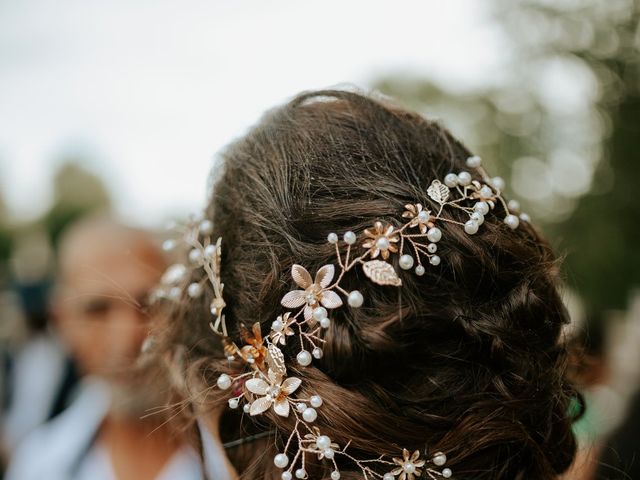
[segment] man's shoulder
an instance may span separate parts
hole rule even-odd
[[[20,444],[10,462],[6,480],[34,480],[44,478],[52,480],[65,479],[69,477],[68,469],[73,469],[74,464],[79,461],[90,446],[108,408],[109,398],[106,388],[102,385],[94,382],[89,382],[84,385],[75,401],[64,411],[52,420],[38,427],[28,435],[24,441]]]

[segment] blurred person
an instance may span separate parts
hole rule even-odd
[[[598,469],[595,476],[595,480],[631,480],[640,479],[640,392],[632,400],[628,414],[623,423],[605,444],[601,450]]]
[[[580,397],[566,374],[568,356],[563,331],[570,317],[558,291],[559,264],[549,244],[516,204],[503,198],[503,180],[488,176],[481,161],[440,125],[384,100],[348,91],[330,90],[304,93],[266,114],[256,126],[222,152],[211,196],[201,218],[191,220],[178,231],[189,253],[163,277],[163,287],[176,301],[156,346],[160,358],[174,358],[171,368],[183,374],[178,385],[194,406],[209,479],[437,480],[556,480],[572,464],[577,450],[572,425],[582,412]]]
[[[54,307],[56,325],[62,339],[84,377],[78,396],[69,408],[52,421],[35,430],[19,448],[11,462],[7,474],[9,480],[90,480],[200,479],[201,473],[199,461],[180,435],[169,433],[162,415],[150,415],[151,410],[167,402],[167,390],[162,378],[151,374],[147,366],[134,367],[149,328],[145,304],[147,296],[165,266],[163,257],[150,235],[145,232],[121,225],[105,218],[88,218],[70,227],[61,240],[59,256],[59,275]]]
[[[3,325],[0,334],[0,354],[3,359],[0,373],[2,394],[0,401],[1,421],[1,438],[5,455],[10,456],[20,442],[37,426],[53,418],[68,405],[77,379],[73,363],[51,328],[49,301],[53,263],[53,255],[46,233],[38,229],[19,236],[11,259],[12,289],[1,296],[0,303]]]

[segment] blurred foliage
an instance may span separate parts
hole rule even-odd
[[[54,176],[54,199],[52,207],[42,218],[42,222],[49,233],[52,244],[56,247],[61,232],[69,225],[81,217],[93,212],[111,209],[111,202],[109,194],[101,179],[81,166],[81,159],[70,158],[65,160]]]
[[[8,214],[4,200],[2,197],[0,191],[0,265],[7,260],[9,256],[11,247],[11,238],[8,224],[7,220]]]
[[[27,275],[19,274],[24,270],[37,270],[39,277],[46,278],[51,275],[50,269],[53,265],[43,260],[39,261],[35,258],[24,258],[35,254],[30,249],[21,247],[32,244],[31,239],[44,236],[44,244],[35,249],[39,257],[48,258],[49,253],[39,250],[56,248],[61,233],[67,226],[83,216],[95,212],[111,210],[111,201],[108,191],[99,177],[82,166],[86,159],[71,157],[62,159],[53,181],[53,201],[51,207],[38,218],[25,222],[19,222],[12,219],[5,210],[0,199],[0,285],[9,281],[8,265],[13,264],[11,277],[28,277],[29,281],[36,281],[31,274]],[[38,263],[37,268],[27,265],[30,263]]]
[[[518,197],[537,223],[543,223],[558,250],[566,254],[565,270],[568,283],[578,291],[591,314],[626,306],[630,290],[640,285],[640,206],[632,192],[640,172],[638,153],[640,145],[640,0],[619,0],[608,2],[597,0],[493,0],[494,15],[501,30],[504,47],[504,68],[495,74],[495,83],[470,91],[451,91],[449,85],[438,85],[428,79],[390,76],[378,80],[374,87],[431,117],[446,119],[446,126],[484,158],[490,169],[510,178],[511,196]]]

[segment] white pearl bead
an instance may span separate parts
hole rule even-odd
[[[354,244],[356,241],[356,237],[355,233],[351,231],[347,231],[344,235],[343,238],[344,242],[350,245]]]
[[[403,269],[408,270],[412,268],[414,264],[414,260],[412,256],[407,254],[400,256],[399,262],[399,266]]]
[[[496,189],[501,191],[505,188],[505,184],[504,180],[501,177],[497,176],[492,178],[491,182],[492,184]]]
[[[492,190],[489,186],[485,185],[481,187],[480,192],[481,197],[486,198],[490,198],[494,196],[493,190]]]
[[[519,223],[519,218],[514,215],[510,214],[505,217],[504,222],[506,224],[512,229],[516,229],[518,227]]]
[[[435,466],[442,466],[445,464],[447,459],[445,454],[440,452],[439,452],[434,455],[434,456],[432,460]]]
[[[427,232],[427,237],[429,241],[433,243],[437,243],[441,238],[442,237],[442,233],[440,229],[436,227],[432,227],[434,228],[430,228]]]
[[[323,354],[322,348],[316,347],[312,350],[312,354],[315,359],[318,359],[322,358]]]
[[[489,211],[489,207],[488,203],[483,201],[478,201],[474,206],[474,210],[484,215],[486,215]]]
[[[319,449],[324,450],[331,447],[331,440],[328,436],[324,435],[320,435],[322,436],[318,436],[316,440],[316,444]]]
[[[446,185],[451,188],[457,187],[458,183],[458,176],[454,173],[450,173],[445,176],[444,181],[445,185]]]
[[[463,171],[458,174],[458,180],[460,185],[465,186],[469,185],[471,183],[472,179],[471,175],[469,172]]]
[[[312,361],[312,357],[309,351],[304,350],[298,353],[296,358],[298,363],[302,366],[306,366],[310,365]]]
[[[329,328],[331,324],[331,320],[329,318],[325,317],[320,322],[321,327],[325,329],[327,329]]]
[[[292,480],[292,475],[290,472],[286,471],[282,473],[281,478],[283,480]]]
[[[452,476],[452,472],[451,469],[447,468],[446,468],[442,470],[442,476],[445,478],[449,478]]]
[[[202,293],[203,289],[201,285],[198,283],[192,283],[187,287],[187,292],[190,297],[195,298],[199,297]]]
[[[334,244],[338,242],[338,236],[337,234],[332,232],[328,234],[327,239],[328,242]]]
[[[476,155],[469,157],[466,161],[466,165],[470,168],[477,168],[481,165],[481,161],[482,162],[480,157]]]
[[[189,253],[189,260],[193,263],[198,263],[203,260],[201,259],[203,258],[202,253],[200,250],[193,248]]]
[[[301,468],[300,468],[296,470],[295,474],[296,478],[301,479],[302,479],[306,478],[306,474],[307,476],[305,469]]]
[[[277,319],[273,321],[271,325],[271,329],[276,332],[279,332],[283,330],[284,326],[283,322],[280,320]]]
[[[199,230],[201,234],[205,235],[209,235],[212,233],[213,229],[213,225],[211,221],[209,220],[204,220],[200,223],[199,228]]]
[[[415,466],[413,463],[409,462],[405,464],[403,468],[404,470],[407,474],[411,474],[415,472]]]
[[[246,404],[244,405],[243,406],[243,412],[245,413],[249,413],[250,411],[250,404]]]
[[[521,221],[530,222],[530,216],[526,213],[521,213],[520,216]]]
[[[312,407],[318,408],[322,405],[323,401],[321,397],[318,395],[312,395],[309,400]]]
[[[485,219],[483,214],[479,212],[473,212],[471,216],[471,220],[475,221],[479,226],[483,224]]]
[[[216,253],[216,245],[212,244],[209,245],[204,248],[204,253],[205,257],[210,259],[214,258],[214,257]]]
[[[470,235],[477,233],[479,227],[478,223],[474,220],[470,220],[465,223],[464,228],[465,232]]]
[[[383,480],[393,480],[396,478],[390,473],[385,473],[383,477]]]
[[[321,321],[323,318],[327,317],[327,310],[323,307],[320,306],[315,308],[312,313],[313,318],[317,321]]]
[[[427,251],[430,253],[435,253],[437,250],[437,245],[434,243],[429,243],[427,246]]]
[[[182,290],[178,287],[173,287],[169,290],[168,294],[169,298],[173,300],[179,300],[182,294]]]
[[[317,413],[315,409],[310,407],[304,410],[302,414],[303,418],[305,421],[310,423],[315,421],[317,417]]]
[[[228,400],[228,404],[231,409],[236,409],[239,405],[239,399],[237,398],[232,398]]]
[[[176,246],[177,244],[175,240],[170,239],[165,241],[164,241],[162,245],[163,250],[168,251],[169,251],[173,250]]]
[[[439,256],[437,255],[433,255],[429,260],[432,265],[436,266],[440,264],[441,260]]]
[[[430,216],[428,212],[424,210],[423,210],[418,213],[417,217],[420,222],[425,223],[429,221]]]
[[[508,205],[508,209],[513,212],[516,213],[518,213],[520,209],[520,204],[517,200],[511,199],[513,200],[509,200]]]
[[[232,383],[232,380],[230,376],[226,374],[222,374],[218,377],[217,381],[217,385],[220,389],[224,390],[229,389]]]
[[[336,470],[331,473],[331,480],[339,480],[341,476],[339,471]]]
[[[274,463],[276,467],[282,468],[286,467],[288,464],[289,460],[286,454],[282,453],[278,453],[274,458]]]
[[[424,275],[425,271],[425,270],[424,266],[420,265],[418,265],[415,269],[415,271],[416,275],[420,276]]]
[[[328,459],[333,459],[335,454],[334,450],[330,448],[324,450],[324,456]]]
[[[388,238],[384,236],[377,238],[376,245],[376,247],[381,250],[386,250],[389,248],[390,244]]]
[[[348,303],[351,307],[356,308],[358,308],[362,306],[363,302],[363,296],[359,291],[355,290],[349,293],[348,298]]]
[[[301,402],[296,405],[297,412],[302,413],[307,407],[307,405],[305,403]]]

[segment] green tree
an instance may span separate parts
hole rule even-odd
[[[507,67],[499,85],[484,85],[463,93],[451,91],[427,79],[390,76],[376,80],[375,87],[432,117],[444,118],[447,126],[490,164],[511,179],[512,196],[517,196],[538,223],[542,222],[560,252],[566,252],[565,270],[568,281],[581,295],[592,313],[626,306],[629,291],[640,283],[640,223],[640,204],[634,200],[633,189],[640,170],[638,159],[640,119],[638,33],[640,1],[603,2],[596,0],[550,2],[542,0],[494,0],[495,18],[504,35]]]

